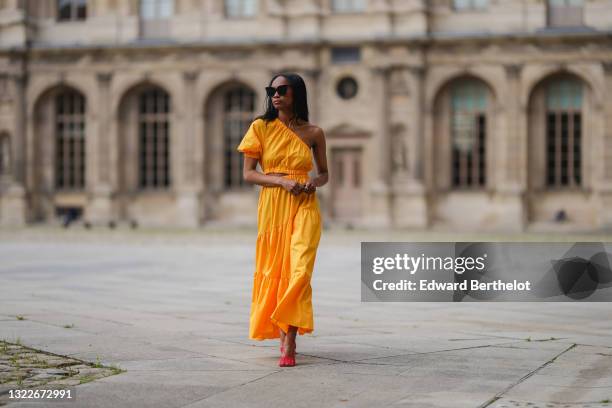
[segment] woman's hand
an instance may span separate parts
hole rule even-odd
[[[291,179],[281,177],[280,184],[284,189],[295,195],[296,195],[300,194],[303,190],[304,186],[303,184]]]
[[[304,187],[302,191],[309,194],[314,193],[316,190],[316,186],[313,181],[314,180],[309,180],[308,182],[304,184]]]

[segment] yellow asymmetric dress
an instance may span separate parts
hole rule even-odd
[[[280,186],[267,187],[262,185],[258,202],[258,232],[256,244],[256,254],[250,318],[249,338],[259,340],[280,338],[279,328],[287,332],[290,325],[298,327],[298,334],[310,333],[314,329],[311,280],[317,249],[321,234],[321,219],[319,203],[316,193],[302,193],[294,195]],[[311,149],[295,132],[287,127],[279,118],[267,122],[260,118],[252,122],[237,149],[250,157],[257,158],[264,173],[288,173],[284,177],[303,183],[309,180],[308,172],[313,169]]]

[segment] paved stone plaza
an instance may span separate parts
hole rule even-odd
[[[284,407],[589,407],[612,406],[612,335],[612,309],[610,303],[370,303],[360,302],[360,242],[371,240],[419,241],[566,240],[612,241],[612,235],[486,235],[323,231],[312,282],[315,313],[315,333],[298,337],[296,367],[278,368],[278,340],[249,341],[248,324],[254,256],[255,230],[148,231],[64,230],[53,227],[33,227],[23,230],[0,230],[0,339],[68,357],[118,367],[127,371],[76,386],[77,403],[49,403],[53,407]],[[10,406],[42,406],[34,403],[17,403]]]

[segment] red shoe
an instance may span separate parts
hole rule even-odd
[[[296,365],[295,358],[295,356],[291,357],[287,356],[281,356],[279,360],[279,366],[282,367],[292,367]]]
[[[279,360],[279,366],[282,367],[292,367],[296,365],[295,358],[295,349],[294,351],[294,355],[292,356],[283,356],[282,354]],[[282,353],[283,355],[284,353],[284,347],[281,347]]]
[[[285,364],[286,367],[292,367],[296,365],[295,356],[295,355],[291,357],[286,357]]]

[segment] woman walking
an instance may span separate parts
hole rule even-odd
[[[324,133],[320,128],[308,122],[307,92],[303,79],[297,74],[286,73],[275,75],[266,88],[266,111],[252,122],[237,149],[245,154],[243,176],[245,180],[262,186],[258,204],[258,229],[255,266],[250,317],[249,338],[259,340],[280,338],[281,355],[278,366],[295,366],[296,340],[297,334],[311,333],[314,329],[311,282],[316,253],[321,235],[322,222],[316,188],[328,183],[328,174]],[[313,168],[312,157],[313,152],[317,167],[318,176],[310,178],[308,174]],[[263,173],[255,170],[259,160]]]

